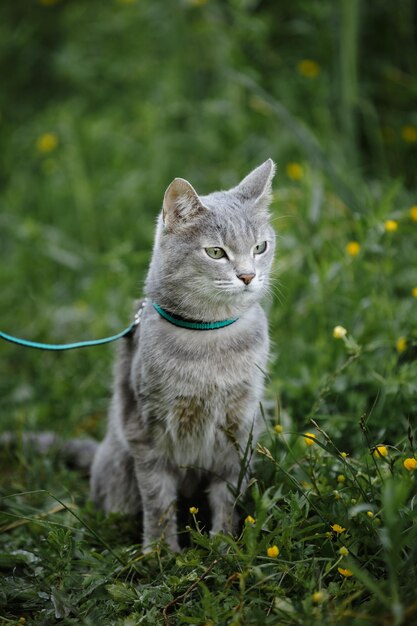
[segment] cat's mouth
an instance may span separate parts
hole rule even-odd
[[[227,301],[228,303],[233,302],[238,302],[241,300],[246,303],[246,302],[254,297],[259,298],[260,286],[258,280],[256,283],[252,282],[248,284],[245,284],[241,281],[237,282],[232,280],[219,280],[215,282],[216,292],[219,299]]]
[[[216,287],[220,288],[223,291],[236,294],[249,293],[257,292],[259,289],[259,283],[263,281],[253,281],[246,283],[240,280],[236,281],[229,279],[217,279],[215,282]]]

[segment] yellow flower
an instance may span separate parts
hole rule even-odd
[[[398,228],[398,222],[390,219],[391,220],[386,220],[384,223],[384,227],[387,232],[395,232]]]
[[[45,133],[39,136],[36,143],[36,147],[40,153],[47,153],[51,152],[57,148],[58,142],[58,137],[55,133],[49,132],[51,133]]]
[[[340,525],[336,523],[330,526],[334,533],[335,532],[337,534],[341,534],[346,531],[346,528],[345,528]]]
[[[196,507],[193,506],[189,508],[189,512],[193,515],[196,515],[199,511],[200,510]]]
[[[345,452],[341,452],[341,457],[345,459],[349,456],[349,454]]]
[[[417,221],[417,205],[413,206],[412,206],[409,211],[410,217],[413,221]]]
[[[348,255],[353,257],[358,255],[360,251],[361,247],[359,243],[356,241],[351,241],[346,244],[345,248],[346,252]]]
[[[334,327],[333,332],[333,337],[337,339],[341,339],[345,337],[347,333],[347,331],[345,327],[339,325],[339,326]]]
[[[338,571],[342,576],[347,577],[351,577],[353,574],[350,569],[338,567]]]
[[[276,558],[279,555],[280,551],[279,549],[275,544],[267,549],[267,556],[272,558]]]
[[[412,296],[416,298],[417,298],[417,286],[413,288],[411,294],[412,292]]]
[[[369,518],[373,518],[374,516],[373,512],[371,511],[367,511],[367,515]]]
[[[312,594],[311,598],[314,603],[320,603],[325,599],[326,595],[323,591],[317,591]]]
[[[344,483],[346,481],[346,477],[345,476],[341,474],[342,475],[338,475],[337,480],[340,483]]]
[[[417,469],[417,460],[414,458],[410,457],[410,458],[405,459],[403,463],[404,468],[409,471],[413,471],[413,470]]]
[[[274,427],[274,431],[278,434],[281,434],[283,432],[283,428],[282,425],[278,424],[277,423]]]
[[[300,60],[297,66],[297,70],[299,74],[305,77],[310,78],[314,78],[318,76],[320,72],[320,67],[318,63],[312,60],[308,59]]]
[[[342,556],[347,556],[349,554],[349,550],[346,547],[342,546],[339,550],[339,554]]]
[[[416,143],[417,141],[417,127],[411,125],[407,125],[402,128],[401,134],[404,141],[408,143]]]
[[[251,525],[255,524],[256,520],[250,515],[248,515],[244,520],[246,524],[251,524]]]
[[[341,496],[338,490],[334,490],[333,493],[333,497],[334,495],[335,500],[340,500],[341,498]]]
[[[389,453],[388,448],[384,445],[379,445],[377,446],[376,446],[373,452],[373,454],[376,458],[387,457]]]
[[[396,351],[400,353],[405,351],[407,347],[407,339],[404,337],[402,336],[398,338],[396,342]]]
[[[291,162],[286,164],[286,173],[288,177],[292,180],[293,180],[297,181],[302,179],[304,175],[304,170],[302,166],[298,163],[294,162]]]
[[[307,446],[311,446],[315,444],[316,435],[312,433],[305,433],[304,436],[304,440]]]

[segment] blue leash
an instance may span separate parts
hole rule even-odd
[[[109,343],[130,335],[139,324],[141,319],[142,311],[147,301],[145,298],[136,314],[134,320],[130,326],[124,330],[112,336],[96,340],[90,340],[65,344],[50,344],[32,341],[16,337],[0,331],[0,338],[12,343],[25,347],[50,351],[62,351],[86,347],[90,347]],[[226,327],[236,322],[238,318],[234,318],[213,322],[199,322],[190,320],[186,320],[170,313],[155,303],[152,303],[154,308],[165,320],[178,327],[195,330],[212,330]]]
[[[15,344],[26,347],[43,350],[54,351],[61,351],[106,344],[127,336],[133,332],[135,328],[139,325],[142,313],[146,300],[142,302],[142,303],[135,316],[134,320],[128,328],[112,336],[96,340],[90,340],[65,344],[50,344],[31,341],[16,337],[0,331],[0,338]]]
[[[43,350],[54,351],[61,351],[100,345],[115,341],[130,334],[137,325],[134,321],[130,326],[123,331],[115,335],[97,340],[92,340],[63,344],[50,344],[31,341],[16,337],[0,331],[0,338],[15,344],[26,347]]]

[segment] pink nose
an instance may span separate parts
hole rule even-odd
[[[255,276],[254,272],[249,274],[240,274],[239,273],[238,278],[243,281],[245,285],[247,285],[252,281]]]

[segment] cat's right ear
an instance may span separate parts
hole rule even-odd
[[[165,193],[163,203],[163,221],[166,228],[170,229],[174,229],[179,226],[183,226],[199,217],[206,209],[200,200],[196,192],[190,183],[184,179],[180,178],[175,178],[168,187]]]

